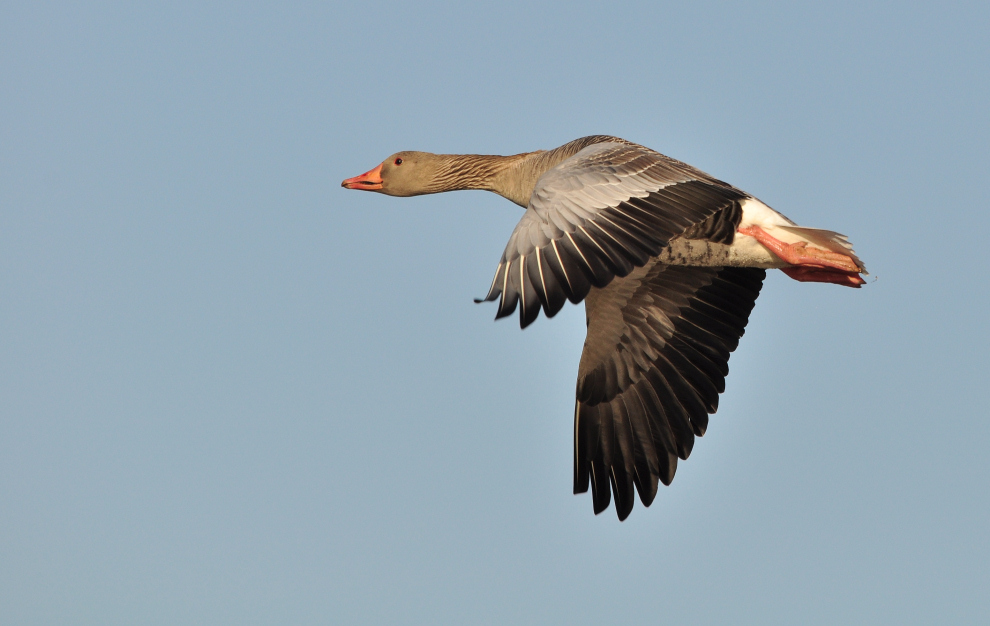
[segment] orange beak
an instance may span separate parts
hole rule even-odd
[[[382,163],[375,168],[365,173],[355,177],[344,180],[341,184],[341,186],[348,189],[379,190],[383,188],[383,181],[381,177]]]

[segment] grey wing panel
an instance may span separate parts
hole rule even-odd
[[[497,318],[508,316],[520,305],[520,321],[523,328],[536,319],[541,308],[549,318],[556,314],[567,300],[580,303],[592,287],[604,288],[617,276],[626,276],[636,267],[643,267],[664,248],[671,239],[749,196],[687,165],[638,145],[607,142],[590,145],[541,176],[533,192],[529,206],[511,235],[485,300],[500,299]]]
[[[578,377],[575,415],[574,492],[581,493],[592,487],[595,513],[607,508],[614,493],[618,517],[623,520],[632,509],[636,489],[645,507],[651,505],[660,483],[671,483],[679,460],[689,457],[696,436],[704,435],[710,414],[717,410],[719,394],[724,391],[730,353],[737,347],[765,277],[765,270],[749,268],[710,268],[670,266],[654,263],[610,284],[606,289],[593,291],[586,303],[589,325]]]

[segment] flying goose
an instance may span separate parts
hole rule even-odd
[[[574,426],[574,494],[591,490],[595,515],[607,508],[614,494],[618,518],[624,521],[634,506],[634,485],[644,506],[652,504],[660,483],[670,485],[679,460],[690,456],[696,436],[703,436],[725,386],[729,354],[737,347],[768,269],[777,268],[798,281],[831,283],[859,288],[865,268],[845,236],[830,231],[801,227],[750,195],[691,166],[618,137],[598,135],[575,140],[555,149],[512,155],[446,155],[409,151],[395,153],[369,172],[343,181],[342,187],[405,196],[471,189],[490,190],[527,209],[509,238],[484,301],[498,300],[496,319],[512,315],[517,308],[523,329],[540,315],[555,316],[566,300],[586,306],[587,334],[578,372]]]

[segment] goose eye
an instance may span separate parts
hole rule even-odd
[[[400,158],[396,158],[394,162],[395,165],[398,166],[402,164],[403,162],[404,161]]]

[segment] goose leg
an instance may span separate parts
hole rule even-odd
[[[795,266],[782,268],[783,272],[793,279],[803,282],[825,282],[859,288],[866,281],[858,275],[861,269],[850,256],[815,247],[809,247],[807,243],[802,241],[789,244],[775,238],[758,226],[749,226],[738,229],[739,234],[751,236],[784,261]]]

